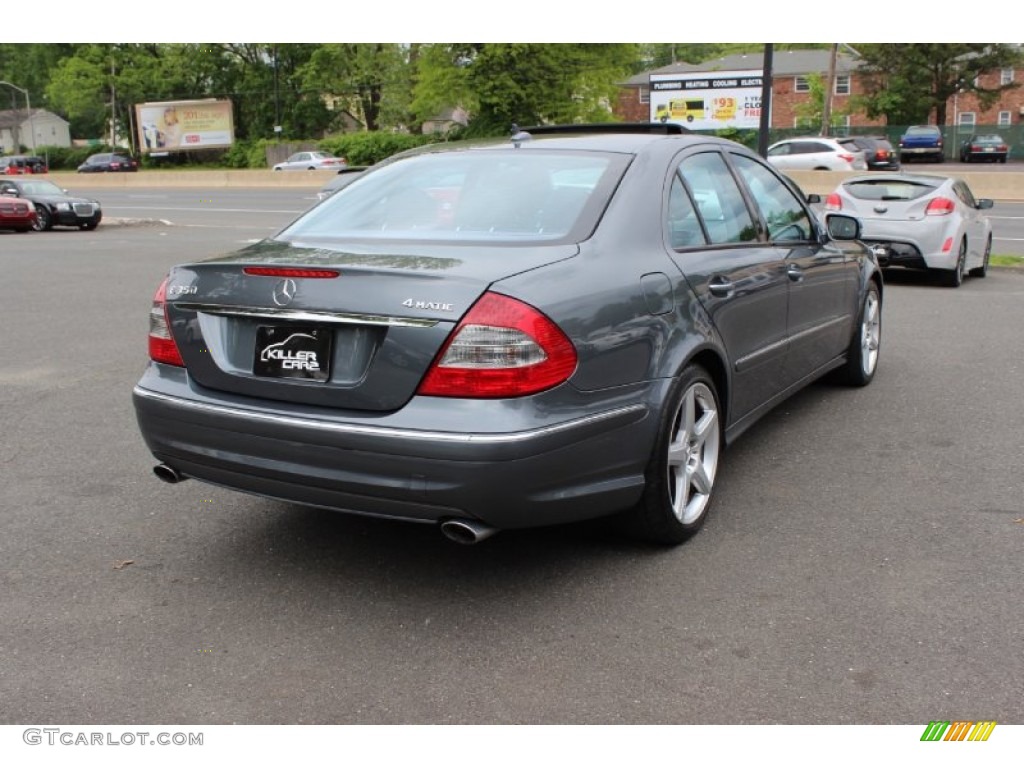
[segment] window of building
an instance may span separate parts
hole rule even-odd
[[[1000,111],[998,114],[998,126],[1011,126],[1011,111]]]
[[[810,92],[810,84],[807,78],[803,76],[796,76],[794,79],[794,92]]]
[[[1001,70],[1000,79],[1000,85],[1005,85],[1010,84],[1014,82],[1014,68],[1005,68]]]
[[[647,86],[640,86],[638,90],[639,104],[650,104],[650,88]]]
[[[976,122],[976,113],[972,112],[960,112],[958,118],[958,125],[963,126],[974,126]]]
[[[851,92],[851,79],[849,75],[836,75],[835,86],[834,91],[835,95],[849,95]]]

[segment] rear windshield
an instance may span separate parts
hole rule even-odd
[[[938,128],[933,126],[915,126],[908,128],[906,135],[927,135],[931,136],[939,134],[940,132]]]
[[[853,197],[866,200],[887,200],[891,201],[902,200],[913,200],[930,194],[939,186],[939,182],[933,183],[925,181],[893,180],[864,180],[862,181],[845,183],[844,187]]]
[[[385,240],[452,241],[472,240],[518,242],[554,241],[586,236],[593,228],[627,163],[627,156],[601,153],[533,150],[468,151],[431,153],[402,159],[363,174],[279,234],[277,239],[290,241],[314,239],[318,241]]]

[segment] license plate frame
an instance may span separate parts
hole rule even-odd
[[[262,325],[257,327],[253,364],[253,374],[263,378],[287,380],[292,379],[325,382],[329,379],[332,356],[333,336],[329,329],[319,326],[297,325]]]

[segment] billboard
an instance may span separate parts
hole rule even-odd
[[[144,103],[136,105],[136,124],[139,138],[138,145],[143,153],[184,151],[188,150],[230,147],[234,141],[232,103],[228,100],[200,100]]]
[[[762,70],[756,70],[650,75],[650,100],[651,122],[677,122],[693,130],[712,130],[726,128],[759,128],[761,110]]]

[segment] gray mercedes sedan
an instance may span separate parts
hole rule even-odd
[[[693,536],[708,516],[725,447],[767,411],[828,372],[856,387],[871,382],[878,363],[883,285],[873,253],[858,242],[859,220],[833,212],[821,224],[793,184],[744,146],[660,124],[531,128],[500,144],[427,148],[377,165],[266,241],[214,259],[174,267],[155,293],[150,314],[149,363],[133,394],[140,430],[158,463],[154,473],[169,483],[191,478],[253,494],[347,512],[432,524],[454,541],[472,544],[502,529],[559,524],[618,513],[638,536],[672,545]]]

